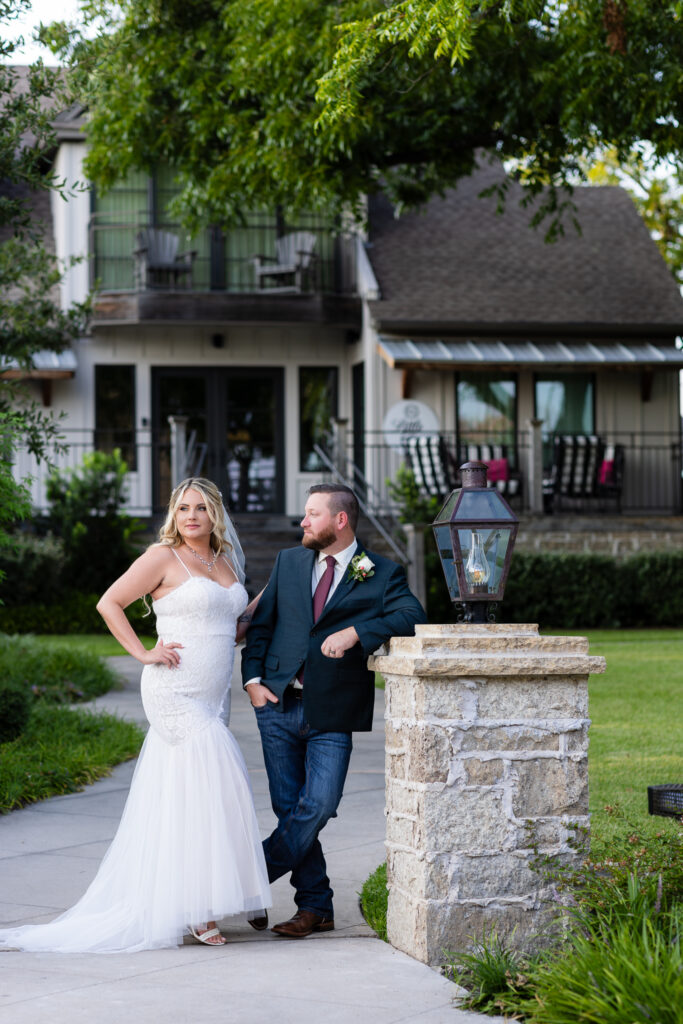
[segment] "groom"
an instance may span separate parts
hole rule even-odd
[[[311,487],[301,525],[304,531],[302,547],[284,550],[278,555],[268,584],[255,611],[243,654],[242,677],[255,712],[260,732],[273,809],[279,824],[263,844],[270,882],[290,872],[298,910],[290,920],[273,926],[272,931],[291,939],[334,928],[332,892],[318,835],[340,803],[352,747],[351,732],[371,730],[374,704],[374,675],[367,667],[367,657],[389,637],[413,635],[415,624],[426,621],[422,606],[409,590],[403,569],[388,559],[364,550],[354,537],[360,511],[353,491],[344,485],[324,484]],[[256,928],[267,926],[267,917],[252,922]]]

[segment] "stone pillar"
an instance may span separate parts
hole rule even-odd
[[[580,856],[569,843],[575,828],[588,826],[587,718],[587,682],[589,673],[604,672],[604,658],[588,656],[588,640],[578,637],[539,637],[537,625],[461,625],[418,625],[415,638],[395,638],[369,662],[386,679],[386,790],[389,942],[431,966],[443,962],[443,950],[464,950],[493,929],[504,942],[520,947],[531,947],[558,907],[546,903],[542,877],[532,870],[535,845],[542,854],[560,855],[565,862]]]

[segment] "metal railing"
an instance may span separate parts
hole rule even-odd
[[[316,236],[314,257],[304,280],[304,289],[314,293],[356,295],[356,236],[340,233],[328,219],[305,215],[297,224],[279,228],[274,217],[250,215],[244,226],[223,232],[210,228],[191,238],[177,224],[157,222],[154,227],[179,235],[179,252],[194,252],[191,275],[178,286],[196,291],[266,294],[268,290],[259,287],[252,262],[255,255],[275,258],[275,240],[279,235],[295,231],[308,231]],[[89,240],[91,287],[108,292],[136,291],[136,265],[134,252],[138,233],[151,225],[145,214],[136,216],[129,211],[124,216],[107,213],[92,213],[89,225]]]
[[[405,566],[410,560],[407,545],[401,529],[401,525],[393,509],[380,507],[378,493],[357,467],[346,461],[341,452],[335,455],[324,450],[319,444],[314,444],[313,448],[328,473],[335,481],[352,488],[356,495],[361,511],[399,559]]]
[[[605,444],[620,444],[624,451],[624,473],[620,512],[632,514],[680,514],[683,510],[683,469],[682,440],[679,434],[664,432],[609,431],[599,433]],[[362,451],[364,464],[356,470],[373,486],[373,507],[382,514],[396,510],[386,482],[395,479],[398,468],[407,461],[400,435],[388,436],[384,431],[364,432],[361,445],[350,429],[336,444],[341,444],[346,452],[348,463],[352,465],[354,452]],[[467,459],[467,444],[502,444],[506,446],[511,469],[521,477],[520,496],[516,504],[519,510],[527,510],[529,506],[528,480],[530,462],[533,452],[531,431],[523,429],[515,433],[475,435],[466,438],[447,431],[440,432],[456,466]],[[550,472],[549,456],[552,452],[553,434],[543,435],[544,477]],[[598,511],[594,503],[586,502],[582,508],[578,503],[575,509],[579,514]]]
[[[608,432],[600,435],[607,444],[622,444],[624,451],[624,471],[620,511],[630,514],[681,514],[683,510],[683,464],[681,437],[670,433]],[[393,542],[399,529],[396,504],[391,497],[387,482],[393,480],[406,458],[398,438],[389,438],[382,432],[365,432],[360,446],[350,429],[338,433],[335,444],[316,451],[327,470],[354,488],[368,510],[380,523]],[[128,475],[129,497],[125,509],[135,515],[149,516],[153,510],[155,470],[165,493],[171,482],[172,448],[168,430],[158,433],[148,428],[132,431],[63,430],[67,450],[52,460],[58,468],[76,467],[86,452],[120,447],[124,457],[132,468]],[[47,510],[46,485],[49,469],[44,463],[39,464],[26,450],[18,449],[14,468],[17,479],[29,479],[34,508]],[[530,434],[521,430],[514,438],[514,449],[509,452],[511,466],[521,477],[521,492],[515,506],[523,512],[530,506],[527,484],[529,460],[532,454]],[[193,464],[187,471],[196,472],[211,460],[203,444],[192,447],[190,436],[186,456]],[[443,436],[453,453],[462,452],[454,433],[443,432]],[[354,450],[362,452],[364,465],[354,464]],[[589,503],[577,512],[600,511]],[[165,467],[163,477],[159,477],[159,466]]]

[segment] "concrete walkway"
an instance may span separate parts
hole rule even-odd
[[[192,1024],[205,1020],[244,1024],[345,1024],[370,1021],[374,1024],[490,1024],[501,1020],[458,1010],[453,1006],[454,986],[436,972],[377,939],[360,914],[357,894],[369,873],[384,860],[384,767],[383,694],[378,690],[375,727],[371,734],[356,734],[350,770],[338,818],[328,824],[321,836],[335,893],[335,931],[295,941],[253,931],[242,917],[227,919],[222,926],[229,944],[215,950],[187,940],[182,948],[125,955],[67,955],[6,952],[0,956],[0,1024],[92,1024]],[[74,903],[88,885],[116,829],[128,791],[134,763],[126,763],[81,793],[51,799],[0,818],[0,920],[4,925],[48,920]],[[230,725],[247,760],[263,836],[274,826],[257,727],[236,673],[233,683],[233,705]],[[95,706],[146,725],[139,696],[140,665],[127,656],[111,660],[125,681],[123,687],[94,702]],[[272,923],[287,918],[295,911],[288,881],[283,878],[273,885]]]

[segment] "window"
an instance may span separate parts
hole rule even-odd
[[[580,373],[537,375],[535,381],[535,403],[536,417],[543,420],[543,431],[544,435],[555,434],[594,434],[594,378],[592,374]]]
[[[110,453],[118,447],[130,471],[137,470],[137,456],[135,440],[136,407],[135,396],[135,365],[96,365],[95,371],[95,446],[100,451]]]
[[[332,420],[337,416],[338,400],[338,370],[334,367],[301,367],[299,373],[300,417],[300,471],[317,472],[323,468],[320,460],[313,449],[314,444],[324,445],[331,430]]]
[[[514,451],[516,436],[516,405],[517,383],[513,376],[490,372],[472,372],[459,373],[456,387],[458,438],[460,446],[471,444],[504,444]]]

